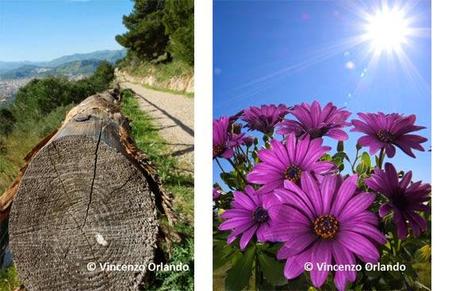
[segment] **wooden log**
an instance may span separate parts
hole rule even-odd
[[[137,290],[145,274],[145,270],[117,271],[105,271],[101,268],[104,263],[145,266],[153,261],[158,242],[159,225],[158,216],[165,212],[170,222],[175,219],[170,209],[171,199],[162,191],[155,169],[135,146],[129,135],[130,130],[128,121],[120,112],[117,103],[119,96],[117,90],[89,97],[69,112],[62,127],[39,147],[15,185],[14,193],[15,197],[10,210],[9,231],[13,259],[21,281],[28,290]],[[91,263],[97,264],[95,270],[88,269]]]

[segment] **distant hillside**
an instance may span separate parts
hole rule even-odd
[[[28,61],[16,62],[6,62],[0,61],[0,73],[2,73],[11,70],[27,65],[33,64],[33,63]]]
[[[32,65],[26,65],[9,71],[5,73],[0,74],[0,79],[16,79],[37,77],[54,76],[62,76],[73,77],[83,75],[88,75],[94,72],[101,61],[93,59],[92,60],[88,60],[72,61],[67,63],[61,64],[55,67],[48,67]]]
[[[69,55],[57,58],[47,62],[33,62],[29,61],[15,62],[4,62],[0,61],[0,79],[15,78],[13,79],[40,76],[47,72],[50,74],[58,73],[59,74],[88,74],[94,72],[91,68],[94,63],[103,60],[114,63],[120,59],[124,58],[126,54],[126,50],[104,50],[87,53]],[[89,63],[84,63],[88,61]]]
[[[87,59],[89,60],[84,60],[74,61],[62,64],[54,68],[55,73],[58,75],[75,75],[79,74],[84,75],[92,74],[97,68],[101,61],[102,60],[96,59]]]
[[[46,63],[46,66],[54,67],[71,62],[77,61],[90,60],[105,60],[109,62],[114,63],[118,60],[124,58],[126,54],[126,50],[103,50],[101,51],[97,51],[90,53],[76,54],[65,56],[58,58]]]

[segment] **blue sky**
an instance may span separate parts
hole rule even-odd
[[[409,27],[418,33],[406,36],[407,42],[401,46],[403,53],[384,52],[378,57],[373,57],[374,52],[369,41],[359,43],[351,41],[365,32],[366,21],[360,16],[365,12],[372,15],[381,2],[375,1],[214,1],[214,117],[233,114],[247,106],[268,103],[285,103],[290,105],[317,100],[324,105],[330,101],[353,112],[395,112],[417,115],[417,124],[428,127],[418,133],[431,138],[431,45],[430,32],[431,22],[430,1],[388,1],[388,6],[405,7]],[[390,160],[401,170],[414,170],[414,179],[431,180],[431,152],[416,152],[417,159],[413,159],[398,151],[396,157]],[[346,148],[352,151],[359,134],[351,133]],[[431,139],[423,145],[430,148]],[[214,176],[217,180],[217,168]]]
[[[99,0],[56,0],[52,1],[38,0],[0,0],[0,61],[20,61],[24,60],[39,61],[44,61],[65,55],[76,53],[82,53],[106,49],[117,49],[121,48],[115,40],[115,35],[124,32],[125,28],[122,23],[122,16],[130,13],[133,5],[130,0],[113,0],[109,1]]]

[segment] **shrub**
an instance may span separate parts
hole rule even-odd
[[[99,65],[94,74],[90,77],[89,82],[92,83],[94,91],[99,92],[103,91],[108,89],[115,76],[114,73],[114,68],[110,63],[106,61],[102,61]],[[83,87],[89,84],[85,84],[85,82],[81,82],[81,86]]]
[[[60,106],[64,106],[73,103],[78,103],[88,96],[105,90],[109,88],[111,82],[114,78],[114,71],[113,67],[109,62],[102,61],[93,75],[89,78],[77,81],[70,81],[64,78],[54,77],[50,77],[43,79],[37,79],[33,80],[19,90],[17,94],[13,107],[13,111],[17,118],[38,118],[51,112],[56,108]]]
[[[13,129],[16,119],[13,114],[9,109],[5,108],[1,108],[0,111],[0,134],[5,135],[7,135],[11,133]]]

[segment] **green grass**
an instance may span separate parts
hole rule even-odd
[[[68,110],[75,105],[71,105],[59,107],[44,117],[38,120],[25,116],[20,122],[16,123],[13,132],[9,135],[5,137],[0,137],[0,142],[5,149],[0,154],[0,193],[2,193],[11,183],[16,177],[20,169],[24,164],[24,158],[37,143],[56,128],[58,128],[64,119]]]
[[[189,75],[193,74],[193,67],[184,62],[173,60],[172,62],[159,64],[155,66],[155,77],[156,77],[158,81],[162,82],[167,81],[175,77],[179,77],[185,75]]]
[[[131,120],[130,124],[132,128],[132,135],[138,147],[145,152],[156,166],[160,177],[166,190],[174,194],[174,210],[179,218],[179,222],[176,226],[176,231],[180,233],[183,238],[182,241],[174,245],[170,262],[182,263],[190,266],[190,272],[159,272],[155,274],[155,278],[146,289],[149,290],[193,290],[193,267],[194,261],[193,252],[193,176],[189,174],[185,174],[180,169],[179,161],[170,155],[166,143],[159,134],[159,130],[150,117],[140,109],[139,105],[133,94],[128,89],[122,92],[122,113]]]
[[[149,62],[138,60],[130,60],[126,59],[119,64],[119,66],[121,69],[129,73],[129,75],[140,78],[153,75],[159,83],[164,83],[174,78],[185,76],[192,76],[194,68],[186,63],[181,61],[174,60],[170,62],[153,64]],[[195,95],[192,93],[188,93],[181,91],[172,90],[167,88],[156,86],[152,86],[142,85],[147,88],[170,93],[183,95],[188,97],[192,97]]]
[[[0,154],[0,194],[4,192],[6,189],[16,177],[20,168],[25,164],[23,159],[38,142],[50,133],[56,128],[58,128],[64,119],[67,112],[74,105],[59,107],[44,117],[38,120],[25,116],[20,122],[16,123],[13,132],[6,137],[0,137],[0,142],[3,148]],[[0,290],[13,290],[20,285],[14,265],[7,268],[0,269]]]
[[[16,271],[14,267],[8,267],[10,268],[0,269],[0,290],[2,291],[13,290],[20,286],[20,284]]]
[[[131,75],[137,77],[145,77],[153,74],[158,81],[162,82],[167,81],[175,77],[179,77],[185,75],[193,75],[193,67],[186,63],[182,61],[177,60],[173,60],[169,62],[159,60],[157,63],[147,62],[149,61],[141,60],[136,58],[132,59],[126,58],[117,65],[121,68],[126,71]]]

